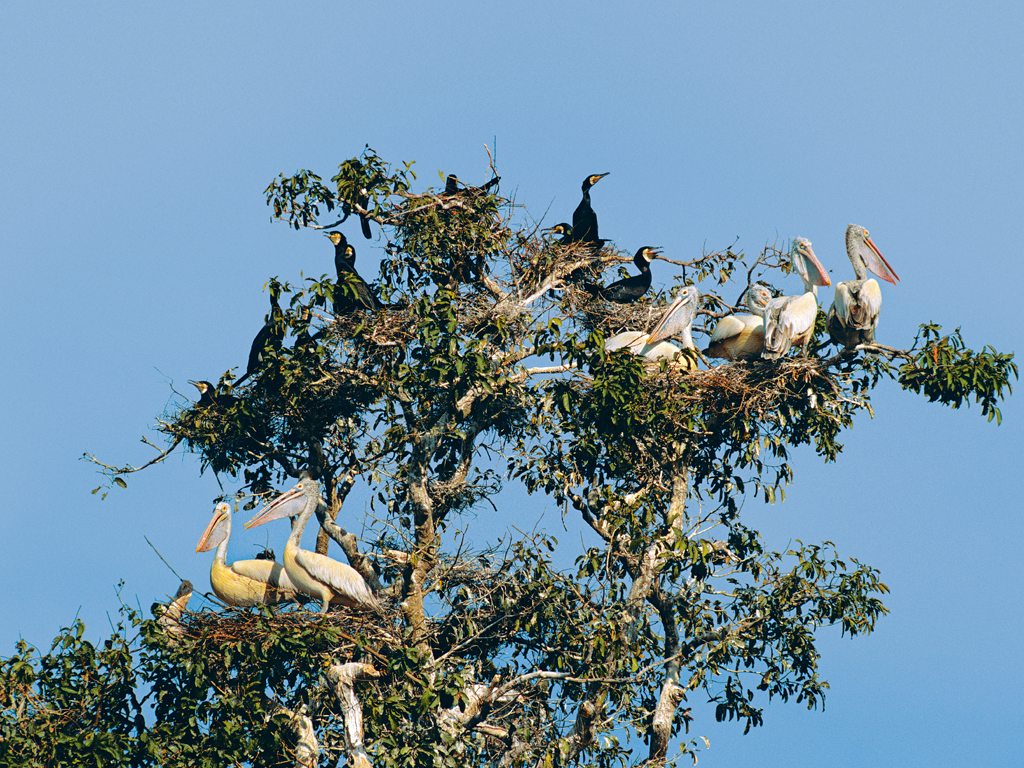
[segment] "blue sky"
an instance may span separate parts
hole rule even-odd
[[[145,606],[177,583],[142,540],[146,534],[182,573],[205,585],[208,558],[192,552],[218,488],[190,457],[176,457],[102,503],[88,492],[99,480],[79,456],[85,449],[119,462],[148,456],[137,439],[192,378],[210,378],[243,360],[267,304],[261,288],[268,275],[320,274],[332,266],[322,238],[270,223],[261,190],[277,172],[306,167],[326,171],[370,142],[386,158],[415,160],[423,183],[436,183],[438,169],[472,179],[486,176],[484,145],[496,139],[504,189],[552,221],[569,218],[585,173],[612,171],[593,193],[603,235],[629,250],[651,242],[678,259],[734,242],[751,253],[770,241],[803,234],[839,280],[850,271],[842,250],[842,229],[851,221],[866,225],[904,282],[886,290],[880,338],[901,346],[925,319],[962,327],[969,343],[1019,351],[1019,229],[1024,203],[1022,4],[1014,2],[781,2],[561,3],[464,4],[451,12],[423,4],[304,4],[301,13],[270,3],[181,4],[8,2],[0,12],[0,256],[5,291],[0,305],[2,482],[17,494],[0,515],[0,531],[16,586],[0,591],[0,655],[20,636],[41,644],[77,613],[99,634],[116,605],[115,582]],[[862,419],[840,464],[824,467],[804,454],[786,505],[746,508],[773,541],[834,539],[841,550],[882,568],[894,610],[870,639],[823,641],[824,667],[834,686],[824,715],[781,704],[770,706],[764,727],[745,737],[709,722],[710,711],[695,707],[694,731],[713,738],[702,764],[721,767],[755,759],[762,765],[1017,765],[1024,605],[1019,586],[1021,408],[1016,397],[1004,407],[1005,425],[995,430],[974,412],[954,413],[883,386],[875,420]],[[236,538],[231,552],[241,557],[284,533],[269,526]],[[374,247],[360,247],[361,264],[374,261]],[[654,280],[666,283],[672,272],[661,263]]]

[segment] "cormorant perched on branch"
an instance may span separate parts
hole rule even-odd
[[[216,407],[225,409],[229,407],[234,403],[235,399],[231,394],[218,394],[217,389],[211,382],[203,380],[194,381],[190,379],[189,383],[196,387],[200,394],[200,398],[195,405],[196,408],[205,408]]]
[[[337,231],[325,233],[335,247],[335,263],[337,278],[332,304],[333,312],[337,315],[346,314],[354,310],[362,308],[373,310],[382,309],[383,305],[373,293],[370,287],[357,272],[355,268],[355,250],[342,233]]]
[[[446,178],[445,187],[442,194],[446,195],[465,194],[472,194],[485,193],[500,182],[500,176],[495,176],[490,180],[481,186],[477,187],[467,185],[460,188],[460,180],[453,174],[449,174]]]
[[[637,250],[632,261],[640,271],[639,275],[630,276],[619,280],[607,286],[600,286],[592,284],[585,284],[584,288],[591,294],[615,303],[633,303],[642,297],[651,287],[652,277],[650,266],[651,261],[659,255],[659,249],[649,246],[644,246]]]
[[[595,243],[598,250],[604,241],[600,241],[597,217],[591,205],[590,190],[594,185],[609,173],[588,175],[582,182],[582,199],[572,215],[572,242]]]
[[[263,326],[254,339],[251,346],[245,373],[235,382],[236,386],[257,372],[262,367],[267,349],[281,350],[285,332],[284,317],[278,301],[280,292],[280,284],[275,280],[271,280],[269,289],[270,297],[271,311],[265,318]]]

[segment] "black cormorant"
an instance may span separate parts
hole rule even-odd
[[[591,205],[590,196],[590,189],[608,173],[588,175],[582,182],[582,199],[572,215],[572,242],[583,242],[596,244],[598,250],[604,241],[600,241],[597,217]]]
[[[488,192],[493,187],[499,183],[501,177],[495,176],[484,184],[478,187],[468,185],[460,187],[460,181],[457,176],[453,174],[449,174],[446,178],[445,186],[442,194],[446,195],[467,194],[479,194]]]
[[[236,381],[236,385],[255,374],[262,367],[265,355],[269,348],[280,352],[285,332],[284,317],[278,301],[280,286],[276,281],[272,280],[269,288],[271,309],[270,313],[265,317],[264,324],[254,339],[251,346],[245,373]]]
[[[584,288],[590,293],[615,303],[633,303],[647,293],[651,286],[652,278],[650,267],[651,261],[659,255],[658,249],[650,246],[644,246],[637,250],[632,261],[640,271],[640,274],[624,278],[605,286],[585,284]]]
[[[355,270],[355,250],[342,233],[336,230],[325,234],[335,246],[335,264],[337,277],[332,306],[335,315],[346,314],[356,309],[362,308],[376,310],[383,308],[382,304],[373,293],[371,288]]]
[[[195,405],[196,408],[206,408],[215,407],[227,409],[235,400],[234,396],[227,394],[218,394],[216,386],[209,381],[201,380],[196,381],[190,380],[189,383],[196,387],[200,394],[200,398]]]

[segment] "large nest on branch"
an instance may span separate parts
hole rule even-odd
[[[400,637],[396,636],[392,627],[377,615],[340,609],[324,614],[303,610],[285,610],[275,613],[263,613],[230,609],[222,612],[207,610],[184,613],[179,623],[182,632],[177,635],[179,643],[217,648],[240,643],[260,643],[266,638],[284,635],[303,638],[305,647],[311,652],[329,652],[335,655],[354,653],[361,647],[377,647],[400,644]]]

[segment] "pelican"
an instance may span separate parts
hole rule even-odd
[[[687,368],[696,368],[696,359],[684,354],[684,350],[695,350],[692,335],[692,324],[700,299],[699,292],[696,286],[686,286],[664,312],[652,331],[648,334],[634,331],[627,331],[616,335],[607,340],[605,347],[607,351],[626,349],[632,353],[653,361],[664,359],[677,359]],[[682,347],[669,341],[670,337],[678,337],[682,343]]]
[[[763,311],[772,297],[771,291],[764,284],[756,283],[747,288],[744,294],[744,303],[752,314],[739,314],[729,315],[720,319],[712,332],[708,347],[702,352],[709,357],[731,360],[749,360],[759,357],[764,347],[764,328]]]
[[[365,608],[380,611],[381,605],[361,575],[353,568],[326,556],[300,548],[301,540],[305,527],[319,506],[323,504],[319,484],[308,472],[302,472],[297,486],[279,496],[245,524],[246,529],[285,517],[296,518],[284,551],[284,569],[299,591],[321,601],[321,613],[327,613],[332,602],[354,608]]]
[[[763,310],[765,334],[763,358],[773,360],[785,356],[793,344],[806,345],[812,336],[817,314],[817,287],[832,285],[829,276],[815,255],[810,241],[805,238],[795,238],[790,256],[793,267],[802,278],[804,285],[804,293],[798,296],[784,296],[771,299]]]
[[[213,515],[196,548],[196,552],[203,552],[218,547],[210,571],[210,581],[214,592],[223,602],[231,606],[244,607],[294,601],[298,591],[281,565],[271,560],[256,559],[235,561],[228,566],[226,562],[226,554],[231,528],[231,509],[227,503],[222,502],[216,505]]]
[[[851,223],[846,230],[846,250],[856,276],[855,280],[843,281],[837,284],[833,303],[828,313],[828,331],[833,342],[848,348],[873,341],[882,302],[881,290],[877,281],[867,277],[868,270],[891,284],[897,284],[899,278],[869,236],[868,229]]]

